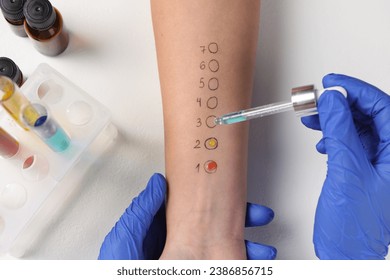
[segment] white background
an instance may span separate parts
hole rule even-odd
[[[45,57],[36,51],[28,39],[15,36],[8,27],[4,19],[0,19],[0,55],[12,58],[27,77],[42,62],[48,63],[111,110],[113,121],[120,133],[117,143],[102,160],[96,163],[81,183],[81,187],[65,210],[50,223],[49,228],[24,257],[28,259],[95,259],[105,236],[131,201],[140,191],[154,172],[164,172],[164,154],[162,110],[149,0],[90,0],[66,1],[52,0],[52,4],[59,9],[71,34],[71,42],[67,51],[58,57]],[[365,1],[355,0],[262,0],[260,33],[254,90],[253,106],[289,99],[289,92],[292,87],[313,83],[320,88],[323,75],[332,72],[349,74],[371,82],[386,91],[390,90],[390,16],[390,1],[382,0]],[[316,203],[326,172],[326,157],[318,154],[314,148],[320,137],[320,133],[307,130],[293,114],[284,114],[251,122],[250,144],[248,200],[270,206],[277,213],[273,223],[263,228],[247,230],[247,237],[252,240],[277,246],[279,259],[316,259],[312,244],[312,230]]]

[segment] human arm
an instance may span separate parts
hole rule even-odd
[[[246,259],[244,240],[244,230],[246,195],[247,150],[248,124],[239,124],[226,127],[214,127],[214,116],[248,107],[250,103],[253,80],[255,56],[258,34],[260,0],[214,0],[184,1],[166,0],[151,0],[153,22],[157,53],[164,114],[166,173],[168,184],[167,215],[167,239],[162,258]]]
[[[303,123],[308,127],[322,130],[323,138],[317,145],[317,150],[321,153],[328,155],[328,171],[318,203],[316,213],[314,231],[314,243],[317,256],[321,259],[384,259],[387,254],[390,240],[390,97],[382,91],[375,87],[358,79],[342,75],[331,74],[326,76],[323,81],[324,87],[340,86],[345,88],[349,94],[347,100],[337,92],[326,92],[320,97],[318,106],[319,116],[303,118]]]

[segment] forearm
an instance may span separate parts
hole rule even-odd
[[[259,19],[259,0],[204,0],[192,1],[152,0],[152,12],[163,102],[165,135],[166,165],[166,174],[169,186],[167,206],[167,246],[174,240],[190,235],[188,241],[207,248],[206,239],[214,246],[218,241],[233,240],[243,243],[243,233],[245,213],[247,156],[247,124],[241,124],[214,128],[213,117],[232,111],[249,107],[252,88]]]

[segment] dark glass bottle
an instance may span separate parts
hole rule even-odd
[[[62,16],[58,10],[52,6],[48,0],[28,0],[24,6],[25,24],[25,29],[28,36],[33,42],[36,49],[44,55],[55,56],[63,52],[67,48],[69,41],[69,35],[64,26]]]
[[[26,1],[27,0],[0,0],[0,4],[3,15],[6,20],[14,33],[19,36],[23,37],[27,37],[27,35],[24,28],[24,22],[25,18],[23,12],[23,8]]]
[[[23,75],[21,71],[14,61],[6,57],[0,57],[0,75],[6,76],[13,80],[20,88],[23,83]]]

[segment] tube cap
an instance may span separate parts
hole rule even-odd
[[[13,80],[16,84],[21,85],[23,81],[23,76],[21,71],[14,61],[6,57],[0,57],[0,75],[6,76]]]
[[[51,4],[48,0],[28,0],[24,7],[24,15],[26,19],[28,25],[32,28],[39,30],[46,30],[53,26],[55,22],[56,18],[56,13]]]
[[[0,0],[0,6],[3,14],[6,19],[12,21],[17,21],[22,20],[24,19],[23,8],[26,1],[27,0]]]

